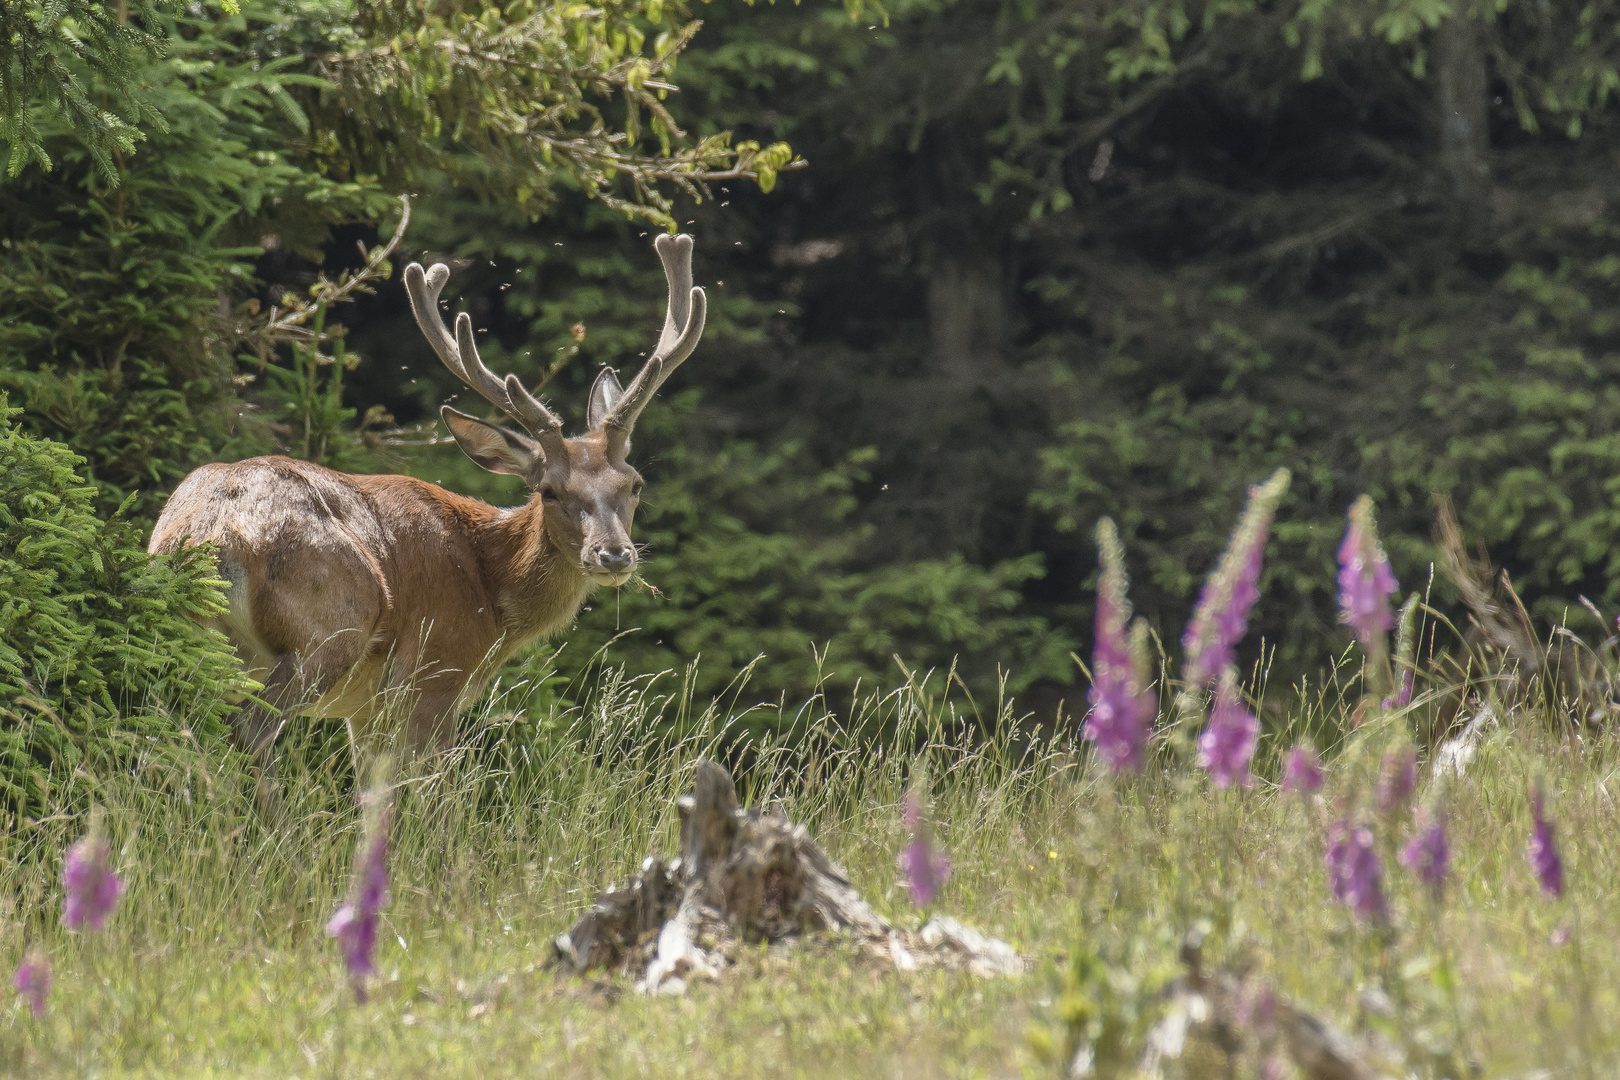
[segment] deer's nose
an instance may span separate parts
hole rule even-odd
[[[635,554],[633,548],[626,546],[613,548],[607,547],[601,547],[597,549],[597,559],[600,566],[604,569],[615,572],[622,572],[631,568],[635,562]]]

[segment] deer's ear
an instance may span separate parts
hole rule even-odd
[[[595,430],[601,427],[603,422],[623,395],[623,390],[612,368],[603,367],[593,383],[589,396],[587,418],[587,429]]]
[[[462,413],[448,406],[442,406],[441,416],[462,451],[479,466],[491,472],[527,477],[536,465],[544,461],[544,456],[537,442],[522,434]]]

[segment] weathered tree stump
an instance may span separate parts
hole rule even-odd
[[[581,974],[598,969],[622,969],[637,974],[637,990],[680,994],[691,977],[716,976],[726,963],[729,946],[739,941],[776,941],[815,933],[851,935],[875,958],[906,971],[930,964],[963,968],[981,975],[1022,973],[1025,962],[1004,942],[984,936],[950,918],[934,918],[917,933],[894,926],[870,908],[850,883],[844,870],[829,859],[804,828],[781,815],[738,806],[732,777],[716,763],[705,761],[697,765],[694,792],[676,800],[681,822],[681,851],[672,862],[650,856],[628,887],[601,892],[590,910],[554,942],[556,959]]]

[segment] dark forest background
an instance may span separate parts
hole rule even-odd
[[[699,690],[716,691],[761,653],[751,686],[768,696],[878,684],[954,663],[976,695],[1005,687],[1043,715],[1085,693],[1071,652],[1089,647],[1097,517],[1119,522],[1138,608],[1172,645],[1251,485],[1282,464],[1295,474],[1272,537],[1249,660],[1274,649],[1272,683],[1312,675],[1349,641],[1336,626],[1333,561],[1349,502],[1369,492],[1402,587],[1428,589],[1434,491],[1454,498],[1466,533],[1507,569],[1535,612],[1602,637],[1576,598],[1620,608],[1620,111],[1620,5],[1613,2],[906,0],[854,8],[816,2],[580,5],[247,0],[241,5],[134,4],[97,53],[87,5],[56,70],[27,70],[27,34],[43,32],[39,4],[4,5],[11,173],[0,185],[0,382],[27,428],[83,454],[102,507],[149,521],[180,476],[201,462],[279,450],[359,471],[402,470],[499,503],[521,499],[518,481],[480,472],[426,426],[458,388],[414,329],[397,275],[409,257],[454,257],[449,303],[471,310],[489,366],[536,381],[562,356],[547,394],[577,424],[597,366],[632,367],[657,335],[663,291],[650,236],[671,224],[697,235],[696,273],[711,295],[711,330],[638,427],[637,463],[650,482],[637,523],[652,591],[600,592],[556,661],[566,674],[612,640],[608,660],[650,672],[702,659]],[[313,345],[266,329],[270,310],[356,269],[397,224],[402,193],[413,214],[390,280],[322,315],[347,333]],[[635,55],[676,55],[679,60],[636,75]],[[608,170],[602,152],[643,155]]]

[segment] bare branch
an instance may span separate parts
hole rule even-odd
[[[279,344],[319,348],[321,344],[343,336],[344,328],[339,324],[331,324],[316,332],[307,325],[322,308],[353,300],[357,295],[375,293],[373,281],[391,276],[390,257],[404,238],[410,219],[409,197],[401,195],[401,219],[390,240],[366,253],[367,262],[357,271],[343,271],[335,281],[323,275],[315,283],[307,300],[291,292],[283,294],[282,305],[273,305],[261,323],[239,326],[237,332],[242,344],[252,350],[263,364]]]

